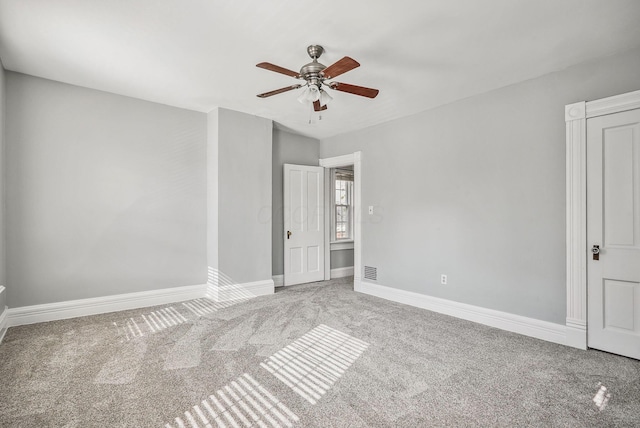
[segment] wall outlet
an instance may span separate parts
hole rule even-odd
[[[447,283],[447,275],[445,274],[441,274],[441,284],[446,285]]]

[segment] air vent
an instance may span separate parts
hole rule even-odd
[[[368,280],[371,280],[376,281],[377,279],[377,268],[375,267],[365,266],[364,269],[364,278]]]

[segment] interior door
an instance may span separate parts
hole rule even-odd
[[[587,119],[587,199],[588,289],[588,346],[640,360],[640,109]]]
[[[324,280],[324,168],[308,166],[284,164],[284,286],[317,281]]]

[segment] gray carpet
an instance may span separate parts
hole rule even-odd
[[[351,278],[286,288],[273,295],[221,305],[204,299],[189,302],[20,327],[10,328],[0,348],[0,427],[280,427],[577,426],[640,426],[640,362],[597,351],[581,351],[352,292]]]

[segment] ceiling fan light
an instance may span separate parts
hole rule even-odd
[[[305,87],[305,88],[298,97],[297,99],[301,104],[305,104],[309,102],[308,99],[308,92],[309,88],[307,87]]]
[[[321,96],[320,91],[318,87],[314,85],[309,85],[307,89],[308,90],[307,95],[307,100],[311,102],[314,102],[319,100]]]
[[[326,91],[322,90],[320,90],[320,99],[319,97],[320,105],[322,106],[326,105],[333,100],[333,97],[329,95]]]

